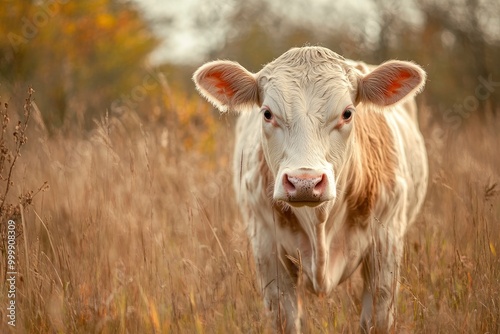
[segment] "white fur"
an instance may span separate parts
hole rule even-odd
[[[237,127],[234,160],[234,184],[238,203],[247,227],[258,269],[259,279],[267,307],[276,319],[276,326],[288,333],[300,332],[300,306],[296,290],[297,276],[302,272],[306,286],[319,295],[325,295],[347,278],[363,262],[364,286],[361,328],[367,332],[373,327],[378,331],[388,331],[394,323],[399,267],[406,229],[415,219],[425,197],[427,178],[427,163],[424,142],[416,124],[406,109],[413,106],[412,96],[422,88],[425,74],[417,65],[403,62],[386,63],[379,68],[345,59],[326,49],[310,47],[291,50],[266,66],[258,74],[247,74],[255,80],[257,86],[238,94],[249,98],[237,102],[211,95],[210,79],[194,77],[200,92],[221,109],[246,105],[254,105],[249,111],[241,114]],[[361,219],[350,212],[346,198],[347,186],[356,180],[348,180],[349,168],[361,168],[351,163],[368,148],[360,147],[352,135],[356,112],[351,122],[342,123],[342,112],[349,106],[355,107],[361,101],[359,107],[374,112],[382,112],[389,128],[397,159],[392,189],[381,187],[377,196],[378,200],[368,216]],[[282,177],[285,172],[302,168],[325,171],[329,185],[329,197],[317,205],[294,206],[283,200]],[[401,82],[402,90],[380,97],[390,79],[379,79],[396,71],[401,67],[413,74],[409,81]],[[275,117],[275,123],[265,122],[259,109],[263,106],[270,109]],[[238,90],[240,78],[226,84]],[[393,106],[374,111],[370,104]],[[246,71],[235,65],[236,76]],[[203,71],[219,63],[204,64]],[[248,87],[251,81],[248,77],[244,86]],[[369,91],[363,91],[363,86],[369,86]]]

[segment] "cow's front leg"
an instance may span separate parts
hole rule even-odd
[[[268,234],[263,234],[257,238],[253,238],[253,245],[258,274],[258,280],[264,296],[264,300],[266,307],[270,312],[274,323],[275,329],[280,333],[300,333],[300,324],[301,312],[296,289],[296,274],[290,264],[289,260],[281,249],[277,248],[276,243],[272,237]]]
[[[364,283],[362,302],[361,327],[363,333],[388,333],[394,331],[394,323],[398,290],[399,271],[399,267],[403,250],[403,240],[392,240],[390,236],[386,235],[375,241],[363,262],[363,268],[362,272]]]

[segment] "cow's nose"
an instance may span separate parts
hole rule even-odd
[[[302,170],[295,173],[285,173],[282,180],[285,191],[289,201],[305,202],[320,201],[324,192],[328,184],[328,177],[323,173],[310,173],[312,172],[304,173]]]

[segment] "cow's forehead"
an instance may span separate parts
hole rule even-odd
[[[356,80],[354,79],[351,66],[345,63],[345,59],[339,55],[327,49],[316,47],[292,49],[264,67],[259,73],[259,84],[264,92],[264,96],[271,96],[274,100],[279,100],[287,104],[294,104],[293,101],[308,99],[313,100],[319,99],[319,101],[314,101],[315,104],[325,103],[333,98],[345,96],[349,92],[354,94]]]
[[[307,47],[305,48],[295,48],[288,51],[264,67],[259,73],[259,82],[264,85],[269,82],[273,82],[273,86],[282,86],[282,88],[296,86],[297,88],[306,90],[311,88],[311,86],[329,85],[344,87],[350,90],[354,89],[355,80],[353,79],[354,72],[351,66],[346,63],[343,57],[330,50],[319,47]]]
[[[299,66],[317,63],[321,63],[325,62],[332,63],[336,63],[345,62],[345,58],[330,50],[325,48],[319,47],[305,47],[301,48],[293,48],[283,54],[267,65],[270,66],[282,64],[287,64],[291,66]]]

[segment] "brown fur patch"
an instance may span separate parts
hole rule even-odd
[[[371,107],[361,105],[358,105],[354,121],[353,137],[356,142],[351,159],[347,166],[347,177],[346,198],[351,216],[356,221],[360,219],[366,219],[375,206],[380,196],[381,189],[385,187],[389,191],[393,189],[395,182],[395,171],[398,161],[395,151],[393,136],[384,116],[381,112],[375,110]]]
[[[296,232],[302,229],[299,221],[295,215],[290,208],[285,205],[280,205],[282,204],[274,203],[273,207],[275,214],[275,218],[281,228],[287,228],[293,232]]]

